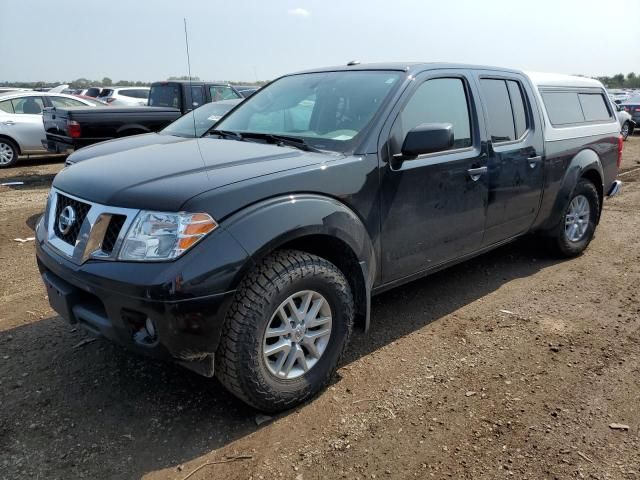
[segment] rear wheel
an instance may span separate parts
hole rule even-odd
[[[621,134],[624,140],[626,141],[631,132],[630,124],[629,122],[625,122],[622,127],[621,130]]]
[[[228,312],[221,342],[216,358],[216,373],[220,381],[235,395],[250,405],[264,411],[274,412],[293,407],[316,394],[327,384],[334,372],[348,342],[353,326],[353,298],[348,282],[340,270],[325,259],[299,251],[288,250],[278,252],[266,258],[242,283]]]
[[[563,212],[562,220],[556,229],[552,238],[552,246],[556,252],[565,257],[577,256],[585,250],[592,239],[595,231],[600,210],[600,201],[596,188],[589,180],[581,179],[577,184]]]
[[[10,140],[4,138],[0,138],[0,168],[4,168],[12,166],[17,162],[18,158],[18,152],[17,148],[14,143]]]

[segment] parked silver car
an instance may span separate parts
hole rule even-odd
[[[627,112],[623,106],[614,103],[616,110],[617,117],[620,124],[622,138],[626,141],[629,135],[633,135],[636,124],[633,119],[631,114]]]
[[[143,106],[147,105],[150,89],[149,87],[108,87],[102,89],[97,99],[105,102],[113,106],[120,106],[124,107],[131,106]]]
[[[42,110],[46,107],[73,107],[100,106],[97,102],[78,98],[73,96],[59,93],[52,94],[45,92],[20,92],[0,93],[0,168],[12,166],[17,162],[19,155],[43,154],[48,153],[41,141],[46,138],[42,118]]]

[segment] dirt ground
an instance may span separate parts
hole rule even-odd
[[[42,212],[49,184],[62,166],[61,159],[22,162],[17,168],[0,171],[0,182],[25,181],[25,185],[0,188],[0,479],[234,479],[407,478],[630,479],[640,477],[640,135],[625,142],[622,194],[605,202],[603,217],[591,247],[579,258],[563,262],[543,254],[531,240],[522,241],[374,298],[371,332],[355,334],[347,356],[332,385],[309,404],[267,420],[226,393],[219,384],[175,366],[137,357],[103,340],[83,344],[84,333],[63,322],[49,307],[36,267],[33,242],[19,243],[12,239],[30,237],[37,216]],[[613,423],[628,425],[628,430],[610,428]]]

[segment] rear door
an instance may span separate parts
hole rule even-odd
[[[541,197],[543,181],[543,135],[542,126],[537,122],[538,116],[533,114],[532,90],[527,81],[521,75],[478,71],[475,78],[481,93],[488,140],[488,196],[487,215],[483,245],[490,245],[525,232],[530,228],[538,212]]]
[[[20,150],[24,153],[33,153],[45,150],[41,142],[45,137],[45,133],[42,118],[42,111],[44,107],[44,102],[42,97],[38,96],[25,96],[23,97],[17,97],[10,100],[14,114],[8,114],[4,112],[1,114],[2,122],[1,130],[7,135],[12,138],[19,144]]]
[[[381,155],[383,162],[381,169],[381,233],[383,282],[388,283],[431,268],[479,249],[482,242],[487,194],[486,162],[484,128],[481,115],[477,89],[464,70],[437,70],[418,75],[401,101],[399,110],[392,114],[390,131],[383,130]],[[454,131],[454,146],[445,151],[423,155],[411,160],[396,161],[407,132],[421,123],[451,123]]]

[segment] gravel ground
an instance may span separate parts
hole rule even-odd
[[[265,418],[233,399],[219,384],[177,367],[137,357],[103,340],[85,343],[86,334],[65,323],[50,309],[36,268],[32,242],[20,243],[12,239],[32,237],[34,222],[42,211],[49,183],[62,166],[61,159],[23,161],[18,167],[0,171],[0,182],[25,181],[24,186],[0,187],[0,430],[0,479],[50,479],[93,478],[199,479],[434,478],[623,479],[640,478],[640,361],[640,169],[640,136],[625,142],[622,194],[606,202],[597,236],[584,256],[563,262],[543,254],[531,240],[522,240],[466,263],[374,298],[371,332],[355,334],[347,356],[332,385],[312,402],[274,418]]]

